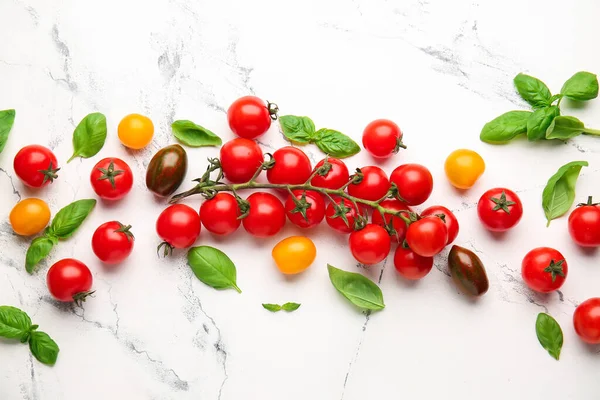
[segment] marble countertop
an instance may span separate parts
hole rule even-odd
[[[600,294],[599,254],[584,252],[570,241],[564,217],[546,227],[541,205],[542,187],[559,166],[574,160],[588,160],[577,185],[577,201],[599,194],[600,138],[578,137],[565,144],[518,142],[496,148],[478,141],[481,125],[503,112],[526,107],[511,84],[518,71],[536,75],[556,91],[577,70],[600,72],[598,45],[600,5],[597,1],[509,0],[503,2],[424,0],[393,1],[369,0],[282,2],[265,1],[117,0],[92,1],[3,0],[0,6],[0,109],[15,108],[18,116],[0,161],[0,303],[22,308],[62,346],[57,364],[50,368],[37,362],[22,345],[0,341],[0,400],[121,399],[346,399],[597,399],[600,392],[600,349],[579,342],[570,323],[577,303]],[[434,193],[426,205],[444,204],[455,212],[462,227],[456,243],[474,250],[486,264],[491,290],[479,301],[470,301],[458,292],[447,275],[445,255],[439,256],[430,275],[413,285],[399,278],[390,258],[364,273],[381,285],[387,306],[384,311],[367,315],[346,302],[328,282],[326,263],[351,271],[357,268],[343,236],[332,235],[325,225],[310,232],[319,252],[312,268],[291,280],[276,272],[269,251],[280,238],[300,232],[289,224],[281,236],[255,241],[241,230],[223,240],[203,232],[199,241],[227,252],[236,264],[242,294],[211,289],[194,278],[181,251],[168,259],[156,258],[155,218],[166,205],[153,199],[142,180],[153,152],[174,141],[169,124],[176,119],[192,119],[228,139],[232,138],[224,112],[235,98],[251,93],[277,103],[283,114],[310,115],[318,125],[337,129],[359,139],[365,125],[375,118],[391,118],[402,127],[409,149],[380,165],[388,172],[400,163],[417,162],[430,167],[435,179]],[[70,256],[84,261],[94,273],[96,294],[82,309],[53,301],[45,286],[46,263],[34,276],[24,272],[24,260],[29,241],[12,233],[7,213],[18,200],[35,195],[48,201],[53,212],[75,199],[95,197],[88,180],[91,167],[104,156],[118,156],[129,162],[135,174],[134,191],[117,205],[100,203],[78,232],[51,252],[48,263]],[[561,250],[570,264],[570,275],[560,292],[541,297],[527,289],[520,278],[520,261],[527,251],[543,244]],[[524,202],[525,214],[519,226],[502,237],[492,236],[478,223],[475,206],[482,191],[498,186],[512,187]],[[12,160],[17,150],[31,142],[46,145],[56,153],[63,167],[55,184],[36,192],[26,189],[14,174]],[[132,224],[137,238],[133,255],[116,271],[105,270],[90,250],[90,237],[97,226],[113,218]],[[109,128],[107,144],[96,157],[65,164],[72,152],[72,131],[83,115],[99,110],[107,116]],[[462,147],[474,149],[486,159],[487,170],[474,189],[456,192],[444,178],[443,161],[452,150]],[[118,141],[115,128],[122,117],[134,111],[150,116],[157,130],[152,144],[142,151],[128,152]],[[557,363],[539,346],[533,326],[540,310],[554,315],[566,334],[561,360]],[[564,102],[564,108],[591,127],[600,128],[600,99],[583,108]],[[215,148],[189,149],[190,166],[185,187],[204,171],[206,157],[218,154]],[[298,301],[303,306],[293,314],[268,313],[260,303]],[[285,144],[275,124],[259,141],[267,152]],[[365,151],[347,161],[352,168],[374,163]],[[314,163],[323,156],[315,146],[305,147]],[[186,202],[198,208],[199,197]]]

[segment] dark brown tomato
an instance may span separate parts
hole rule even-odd
[[[177,144],[166,147],[158,151],[153,157],[148,165],[146,177],[146,184],[149,190],[158,196],[165,197],[171,195],[181,184],[185,176],[187,169],[187,155],[185,150],[180,145]]]
[[[457,287],[464,293],[471,296],[480,296],[486,293],[489,287],[488,279],[483,264],[477,255],[471,251],[459,246],[453,245],[448,257],[448,264],[451,275]]]

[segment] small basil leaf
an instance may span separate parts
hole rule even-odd
[[[551,92],[545,83],[534,77],[520,73],[514,79],[514,83],[517,90],[523,99],[529,103],[532,107],[537,108],[548,107],[551,103]]]
[[[549,106],[551,107],[542,108],[535,111],[530,116],[527,122],[527,137],[529,141],[535,141],[547,138],[546,137],[546,133],[556,117],[559,115],[559,108],[556,106]]]
[[[302,116],[286,115],[279,117],[279,120],[282,131],[285,137],[292,142],[300,144],[306,144],[310,143],[315,133],[315,126],[313,121],[308,117]]]
[[[77,157],[89,158],[97,154],[102,148],[105,142],[107,134],[107,125],[105,116],[101,113],[92,113],[83,118],[76,128],[73,134],[73,142],[74,152],[70,159],[67,162],[71,161]]]
[[[288,302],[284,304],[281,306],[282,310],[289,312],[297,310],[301,305],[301,304],[293,302]]]
[[[28,334],[32,325],[31,319],[26,313],[19,309],[11,306],[0,306],[0,337],[15,339],[17,338],[21,338]]]
[[[331,129],[323,128],[316,132],[314,142],[319,148],[320,150],[329,155],[338,158],[347,158],[360,152],[360,147],[356,142],[346,135],[340,132]]]
[[[172,124],[173,135],[182,143],[188,146],[193,147],[214,146],[218,146],[222,144],[221,138],[211,131],[188,120],[176,120]]]
[[[336,268],[328,264],[328,270],[330,279],[334,287],[346,298],[355,305],[362,308],[370,310],[382,310],[385,306],[381,289],[373,282],[361,274],[344,271]]]
[[[26,262],[25,266],[26,270],[30,274],[34,272],[35,266],[42,260],[48,256],[54,245],[56,245],[57,239],[45,236],[41,236],[33,240],[27,251],[26,256]]]
[[[208,246],[198,246],[190,249],[187,256],[190,267],[198,279],[207,285],[217,289],[221,289],[232,288],[241,293],[240,289],[236,283],[236,267],[229,257],[221,251],[215,248]]]
[[[580,71],[575,74],[565,82],[561,90],[561,94],[571,99],[583,101],[593,99],[598,96],[599,88],[598,80],[596,75],[585,71]]]
[[[265,303],[263,303],[262,306],[267,310],[273,312],[277,312],[281,310],[282,308],[282,306],[277,304]]]
[[[499,144],[508,142],[520,134],[527,132],[527,124],[528,120],[533,113],[529,111],[511,111],[501,115],[493,120],[485,124],[480,134],[480,139],[484,142],[492,144]]]
[[[74,202],[66,206],[59,211],[54,218],[50,226],[49,233],[60,239],[65,239],[72,236],[93,209],[96,204],[96,199],[83,199]]]
[[[542,205],[548,222],[547,227],[552,220],[561,216],[567,212],[573,203],[575,196],[575,188],[576,182],[582,167],[588,166],[588,162],[584,161],[575,161],[566,164],[559,169],[548,181],[546,186],[543,191],[542,198]]]
[[[14,123],[16,113],[14,109],[10,109],[8,110],[0,110],[0,153],[2,152],[6,144],[9,134]]]
[[[46,365],[55,365],[60,349],[54,340],[46,333],[39,331],[32,331],[29,341],[30,350],[37,360]]]
[[[547,350],[549,354],[557,360],[559,360],[560,355],[563,344],[563,333],[561,327],[555,319],[549,315],[544,313],[539,313],[536,320],[536,334],[539,341],[543,348]]]
[[[584,125],[581,121],[574,117],[568,116],[560,116],[555,118],[551,125],[550,125],[546,134],[546,139],[557,139],[566,140],[570,138],[575,137],[583,133],[584,129]]]

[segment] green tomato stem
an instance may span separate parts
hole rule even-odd
[[[585,128],[583,130],[583,134],[598,136],[600,136],[600,130]]]

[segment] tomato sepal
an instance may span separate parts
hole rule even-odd
[[[86,291],[77,293],[72,296],[74,302],[78,307],[82,307],[84,301],[85,302],[86,301],[88,297],[92,296],[95,292],[95,290],[91,291]]]
[[[48,169],[42,170],[38,170],[38,172],[42,173],[44,176],[42,183],[42,185],[49,181],[51,183],[56,179],[58,178],[57,172],[62,168],[53,168],[53,163],[54,162],[50,161]]]

